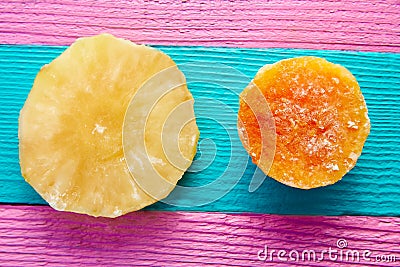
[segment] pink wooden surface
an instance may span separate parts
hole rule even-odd
[[[336,244],[338,239],[343,238],[347,241],[348,247],[343,249],[343,254],[348,249],[362,251],[371,250],[370,261],[350,262],[350,265],[365,266],[393,266],[400,265],[400,218],[378,217],[332,217],[286,216],[255,214],[194,213],[186,212],[137,212],[115,219],[93,218],[88,216],[62,212],[57,212],[46,206],[10,206],[2,205],[0,209],[0,266],[61,265],[119,265],[138,266],[142,265],[165,266],[197,266],[209,264],[220,266],[260,266],[268,264],[288,266],[287,262],[278,261],[275,254],[273,261],[259,261],[257,254],[266,245],[271,249],[297,250],[301,252],[305,249],[319,251],[338,248]],[[345,261],[333,261],[326,258],[322,262],[307,261],[292,261],[289,265],[306,266],[342,266]],[[397,262],[376,262],[377,255],[394,255]]]
[[[328,1],[319,0],[287,1],[272,0],[268,1],[255,0],[237,1],[206,1],[200,0],[178,1],[149,1],[141,0],[97,1],[93,0],[77,2],[72,0],[60,1],[54,0],[48,1],[3,0],[0,5],[0,42],[12,44],[52,44],[63,45],[72,43],[77,37],[107,32],[140,43],[170,45],[196,45],[246,47],[264,47],[361,50],[365,51],[400,52],[400,1],[393,0],[364,1],[360,0]]]

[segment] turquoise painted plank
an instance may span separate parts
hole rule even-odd
[[[146,208],[150,210],[187,210],[200,211],[251,212],[285,214],[352,215],[381,215],[400,216],[400,105],[400,54],[367,52],[329,51],[288,49],[255,49],[157,46],[167,53],[178,63],[187,77],[189,87],[195,98],[195,109],[199,128],[201,132],[199,149],[202,155],[200,160],[200,152],[190,170],[178,184],[195,187],[209,184],[215,180],[219,182],[214,186],[209,186],[206,192],[199,190],[168,199],[169,203],[177,203],[181,206],[158,203]],[[330,61],[344,65],[353,72],[359,82],[367,102],[372,126],[371,133],[356,167],[339,182],[333,186],[305,191],[288,187],[267,178],[259,189],[252,193],[248,191],[249,184],[256,169],[247,156],[236,134],[236,114],[238,107],[237,95],[263,64],[276,62],[281,59],[302,55],[311,55],[325,57]],[[0,45],[0,203],[46,204],[23,179],[20,174],[18,159],[18,116],[36,75],[41,66],[49,62],[66,48],[54,46]],[[232,190],[220,199],[201,206],[191,206],[194,200],[201,200],[221,193],[229,185],[233,185]],[[232,166],[225,168],[230,161]]]

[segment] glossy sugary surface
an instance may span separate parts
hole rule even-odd
[[[365,101],[355,78],[346,68],[329,62],[324,59],[315,57],[300,57],[283,60],[271,65],[267,65],[260,69],[253,81],[261,91],[267,102],[275,120],[276,135],[276,148],[274,160],[270,170],[262,170],[276,180],[290,186],[305,189],[313,188],[332,184],[341,179],[348,171],[354,167],[370,130],[370,125]],[[261,150],[260,143],[261,137],[260,128],[256,118],[248,105],[241,99],[240,103],[239,118],[243,123],[244,130],[239,129],[239,133],[246,132],[240,135],[242,142],[252,158],[253,162],[260,166],[263,162],[259,162]],[[242,96],[248,94],[248,90],[255,90],[250,86],[243,91]]]
[[[114,217],[140,209],[157,201],[144,192],[133,178],[127,166],[122,143],[123,124],[127,108],[134,94],[145,81],[162,70],[175,65],[172,59],[162,52],[155,49],[104,34],[97,36],[79,39],[57,58],[40,70],[19,117],[20,162],[22,175],[49,204],[56,209],[84,213],[95,216]],[[157,113],[166,114],[179,104],[193,98],[184,83],[164,96],[154,107]],[[151,145],[148,154],[158,162],[162,161],[159,157],[162,146],[159,139],[160,117],[152,111],[146,124],[157,129],[146,131],[146,145]],[[198,132],[195,120],[185,126],[180,141],[183,155],[191,161],[194,157]],[[173,167],[170,162],[162,162],[161,166],[153,166],[175,185],[184,172]],[[141,112],[140,105],[130,113]],[[193,113],[193,105],[188,107],[187,112]]]

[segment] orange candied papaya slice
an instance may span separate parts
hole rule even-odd
[[[269,176],[286,185],[303,189],[309,189],[334,184],[353,168],[362,151],[365,142],[370,131],[370,125],[366,103],[355,77],[343,66],[331,63],[322,58],[306,56],[283,60],[271,65],[267,65],[260,69],[251,84],[241,93],[238,119],[239,135],[244,146],[254,162]],[[275,153],[272,164],[267,165],[263,164],[261,156],[261,135],[260,126],[264,122],[255,115],[258,109],[257,105],[249,106],[243,97],[249,94],[251,90],[258,90],[262,92],[257,97],[264,97],[271,111],[275,123],[276,137]],[[270,168],[263,168],[264,165]]]

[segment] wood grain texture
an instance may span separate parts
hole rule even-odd
[[[190,89],[195,99],[195,111],[201,135],[199,150],[206,156],[199,162],[195,162],[192,166],[197,167],[206,161],[211,163],[205,170],[187,172],[179,184],[183,186],[199,186],[209,184],[218,179],[222,185],[233,185],[232,190],[222,198],[202,206],[191,206],[193,200],[215,195],[222,191],[224,186],[211,186],[208,191],[193,192],[179,196],[181,201],[178,206],[158,203],[149,207],[150,210],[175,210],[251,212],[279,214],[360,215],[400,216],[400,152],[398,148],[400,144],[400,108],[398,104],[400,97],[400,54],[364,52],[357,52],[281,49],[251,49],[159,46],[158,48],[167,53],[176,61],[186,75]],[[339,182],[332,186],[311,190],[301,190],[288,187],[268,178],[257,191],[251,193],[247,190],[256,166],[250,162],[238,138],[236,130],[236,114],[238,107],[238,94],[262,65],[286,58],[301,55],[311,55],[324,57],[333,62],[342,64],[350,69],[358,79],[366,100],[372,125],[372,129],[356,167]],[[43,204],[45,203],[21,177],[18,161],[18,144],[17,133],[19,112],[31,87],[34,77],[42,65],[49,62],[65,49],[66,47],[2,45],[0,49],[0,149],[0,202],[9,203]],[[211,139],[218,151],[206,145]],[[239,71],[243,76],[233,75],[234,71]],[[228,161],[232,163],[231,167],[227,168]],[[227,177],[221,176],[231,171]]]
[[[203,266],[207,265],[222,266],[261,266],[265,265],[282,266],[342,266],[346,263],[355,266],[398,266],[400,262],[400,218],[381,217],[332,217],[286,216],[251,214],[200,213],[178,212],[156,212],[146,211],[134,213],[115,219],[93,218],[87,216],[55,211],[46,206],[10,206],[2,205],[0,209],[0,266],[60,266],[68,262],[68,266],[126,266]],[[319,263],[307,258],[286,262],[280,261],[275,255],[273,260],[259,261],[257,255],[259,250],[263,250],[266,245],[269,250],[298,250],[301,254],[303,250],[314,250],[319,257],[322,250],[337,249],[337,256],[351,249],[361,253],[365,250],[371,250],[370,261],[365,260],[361,257],[353,262],[344,258],[331,261],[327,254]],[[394,256],[396,261],[386,262],[377,262],[376,256]],[[346,239],[348,246],[342,249],[337,248],[337,239]]]
[[[400,52],[400,5],[398,0],[390,0],[364,1],[360,0],[328,1],[321,0],[283,1],[275,0],[265,1],[257,0],[235,1],[205,1],[201,0],[173,1],[120,0],[84,1],[62,0],[40,1],[3,0],[0,5],[0,42],[10,44],[47,44],[64,45],[69,44],[78,37],[106,32],[140,43],[166,45],[190,45],[244,47],[268,47],[353,50]]]
[[[210,122],[209,110],[218,111],[220,107],[209,99],[217,99],[237,111],[237,96],[222,86],[226,85],[235,91],[242,89],[244,81],[226,73],[222,76],[216,68],[216,63],[222,63],[252,77],[260,66],[288,57],[303,55],[316,55],[346,66],[356,75],[366,98],[372,123],[372,131],[357,167],[339,183],[331,187],[305,191],[288,188],[268,178],[259,190],[253,193],[246,191],[255,166],[248,161],[244,174],[229,194],[210,204],[198,207],[169,206],[160,202],[144,211],[130,214],[114,220],[57,212],[46,206],[19,206],[0,205],[0,266],[150,266],[200,266],[204,265],[225,266],[341,266],[345,265],[366,266],[400,266],[400,218],[386,217],[323,217],[183,212],[179,210],[216,211],[247,211],[284,214],[359,214],[400,216],[400,126],[400,110],[398,103],[400,96],[400,58],[399,54],[280,49],[242,49],[158,46],[181,65],[192,61],[204,69],[186,67],[185,72],[196,100],[196,109],[201,133],[203,153],[208,152],[207,139],[211,137],[218,149],[218,156],[208,168],[200,172],[187,174],[179,184],[194,186],[208,183],[220,175],[229,159],[229,144],[239,149],[238,158],[246,154],[235,136],[227,146],[225,129],[235,128],[235,116],[228,115],[216,124]],[[107,32],[141,43],[163,45],[209,46],[267,48],[297,48],[400,52],[400,4],[398,0],[363,1],[359,0],[329,1],[318,0],[286,1],[271,0],[221,1],[144,1],[94,1],[53,0],[41,1],[5,0],[0,2],[0,44],[37,44],[68,45],[77,37]],[[65,47],[2,45],[0,49],[0,203],[45,204],[20,175],[18,163],[17,118],[37,71],[63,51]],[[257,261],[257,252],[267,245],[269,249],[299,250],[312,249],[319,252],[330,247],[337,250],[336,241],[340,238],[346,238],[349,249],[372,250],[370,261],[350,262],[331,261],[326,256],[322,262],[307,261],[281,262],[275,256],[273,261]],[[378,262],[376,256],[395,256],[396,261]],[[176,212],[148,211],[150,210],[172,210]],[[208,192],[215,195],[217,188]]]

